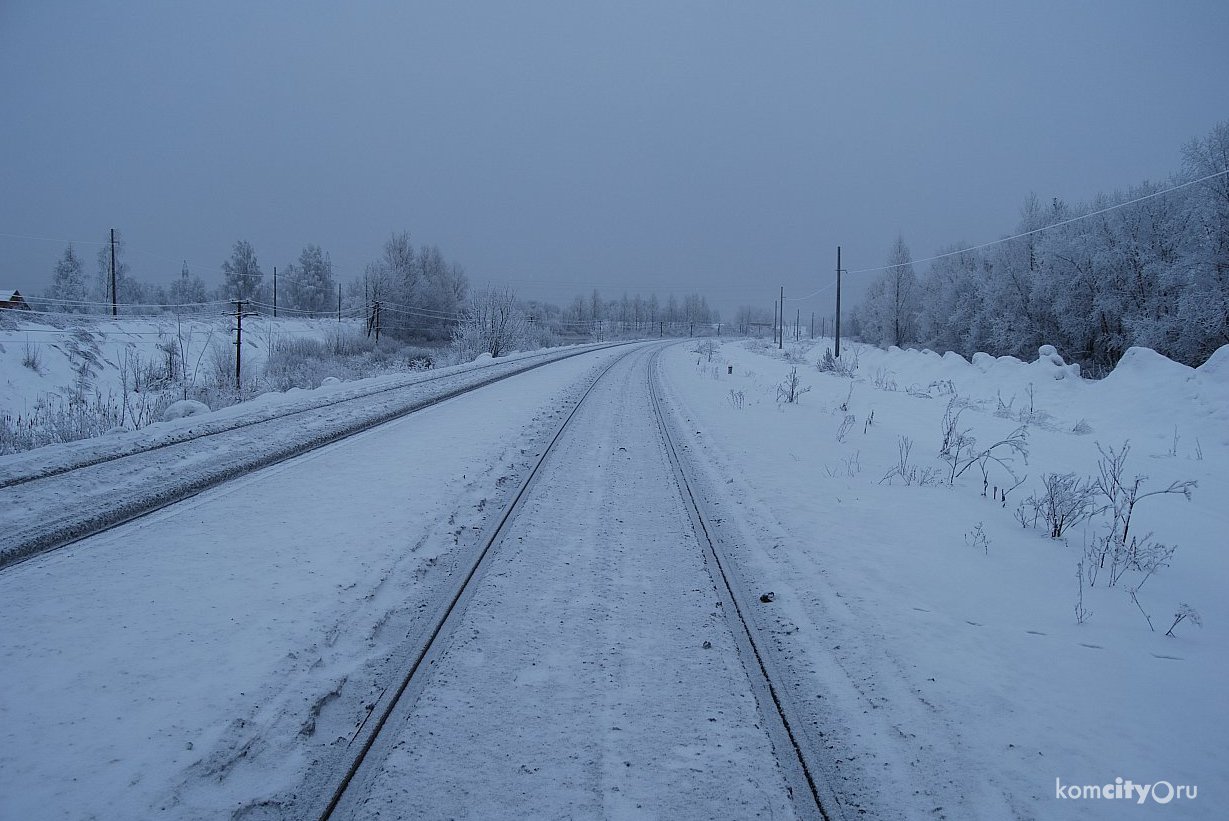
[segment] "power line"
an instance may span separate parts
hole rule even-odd
[[[1229,168],[1209,175],[1107,207],[1041,227],[996,240],[917,260],[912,260],[910,264],[922,264],[1005,243],[1071,224],[1133,205],[1229,174]],[[848,274],[857,274],[884,271],[899,267],[899,264],[850,270]]]
[[[101,246],[109,245],[110,241],[72,240],[17,234],[4,232],[0,232],[0,237],[67,244],[94,245]]]

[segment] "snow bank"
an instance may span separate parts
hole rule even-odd
[[[169,421],[189,417],[198,416],[209,413],[210,409],[207,405],[201,402],[193,400],[179,400],[168,406],[162,415],[162,421]]]
[[[1210,358],[1196,369],[1200,376],[1206,379],[1224,384],[1229,384],[1229,344],[1217,349]]]

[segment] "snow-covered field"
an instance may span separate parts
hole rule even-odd
[[[17,414],[27,410],[40,396],[49,393],[67,394],[85,371],[88,390],[120,395],[124,367],[136,363],[164,366],[167,346],[186,364],[188,380],[204,381],[216,355],[232,356],[234,337],[234,317],[225,315],[220,305],[215,316],[201,316],[121,317],[116,320],[93,316],[61,316],[54,322],[37,314],[6,313],[7,324],[0,326],[0,412]],[[310,339],[326,342],[339,330],[362,333],[362,321],[253,317],[244,320],[244,367],[254,376],[267,362],[269,348],[281,338]]]
[[[1133,349],[1106,380],[1081,380],[1047,356],[1030,363],[978,356],[974,365],[954,355],[847,346],[842,358],[860,363],[852,380],[815,369],[828,341],[779,351],[761,343],[726,343],[712,358],[678,347],[667,354],[671,398],[687,417],[694,450],[744,537],[737,557],[750,584],[777,594],[761,613],[795,678],[794,697],[813,708],[851,796],[878,817],[1136,817],[1123,800],[1072,799],[1071,785],[1157,784],[1157,798],[1167,797],[1166,784],[1198,787],[1197,799],[1145,800],[1148,817],[1215,818],[1229,792],[1228,715],[1224,693],[1229,674],[1229,512],[1229,347],[1195,370],[1145,350]],[[1082,605],[1092,614],[1077,624],[1077,568],[1087,544],[1109,532],[1110,514],[1103,511],[1052,540],[1042,524],[1024,527],[1014,514],[1022,500],[1042,493],[1045,473],[1098,476],[1099,446],[1119,451],[1130,442],[1123,479],[1145,476],[1141,493],[1189,480],[1199,482],[1188,500],[1178,493],[1140,499],[1129,531],[1177,548],[1151,576],[1129,567],[1111,587],[1107,564],[1090,587],[1086,565]],[[953,396],[965,409],[958,421],[982,450],[1026,425],[1028,456],[1008,464],[1025,482],[998,502],[995,488],[1016,483],[992,462],[986,492],[976,463],[949,486],[950,465],[939,458],[944,414]],[[794,366],[783,355],[798,357],[799,402],[778,402],[778,390]],[[898,471],[902,435],[912,440],[907,485]],[[1199,614],[1202,628],[1190,616],[1165,635],[1185,604]]]

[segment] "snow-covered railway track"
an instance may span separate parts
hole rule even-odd
[[[809,811],[812,807],[816,816],[832,821],[846,817],[828,771],[829,766],[818,754],[820,747],[807,737],[802,714],[791,701],[771,659],[762,649],[758,630],[751,616],[757,598],[747,591],[723,549],[703,495],[695,490],[697,482],[681,453],[680,440],[664,407],[657,379],[659,351],[655,351],[650,363],[649,388],[655,417],[659,426],[669,460],[723,604],[723,608],[756,694],[756,698],[796,799]]]
[[[594,351],[629,343],[611,343],[574,350],[550,352],[510,362],[497,360],[463,370],[351,391],[340,397],[309,400],[310,405],[285,412],[257,410],[241,417],[210,421],[131,441],[127,446],[84,447],[41,463],[29,454],[10,460],[0,472],[0,569],[149,514],[242,475],[284,461],[450,399],[540,367]]]
[[[634,351],[627,351],[614,358],[593,380],[558,426],[517,490],[508,502],[479,548],[472,556],[467,566],[458,568],[454,575],[455,581],[451,590],[437,609],[434,617],[421,632],[421,641],[410,657],[409,664],[402,677],[385,691],[384,703],[374,706],[369,724],[361,727],[351,744],[351,751],[347,762],[340,768],[341,776],[319,815],[320,821],[329,821],[342,803],[393,714],[414,684],[421,684],[421,674],[437,661],[443,645],[441,639],[453,631],[466,603],[473,595],[477,581],[493,555],[495,547],[503,540],[514,517],[540,474],[542,467],[578,412],[604,377]]]
[[[749,598],[729,571],[676,440],[656,386],[659,347],[618,357],[597,377],[556,430],[468,565],[455,572],[452,591],[422,634],[402,677],[385,692],[343,763],[334,763],[335,789],[301,792],[291,815],[321,819],[468,814],[713,817],[763,815],[835,820],[847,817],[829,785],[817,746],[806,738],[769,661],[760,654]],[[516,783],[541,771],[540,781]]]

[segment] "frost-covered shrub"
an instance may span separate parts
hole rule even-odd
[[[0,415],[0,455],[25,451],[51,444],[70,442],[93,437],[123,426],[128,414],[119,399],[110,394],[104,397],[101,393],[95,392],[86,396],[67,398],[52,394],[41,395],[28,413],[15,415],[7,414]]]
[[[817,368],[822,372],[851,378],[855,375],[859,365],[859,356],[855,349],[849,349],[846,354],[839,358],[835,357],[830,348],[825,350],[824,354],[817,363]]]
[[[1067,530],[1092,516],[1096,511],[1094,503],[1097,489],[1096,484],[1091,480],[1080,480],[1074,473],[1060,474],[1050,473],[1043,476],[1044,492],[1037,499],[1037,507],[1046,525],[1051,539],[1061,539]]]
[[[796,366],[777,387],[777,401],[789,404],[797,403],[802,395],[810,390],[810,386],[802,386]]]
[[[710,339],[697,342],[693,348],[691,353],[697,353],[705,362],[711,362],[713,357],[719,349],[719,345],[714,341]]]

